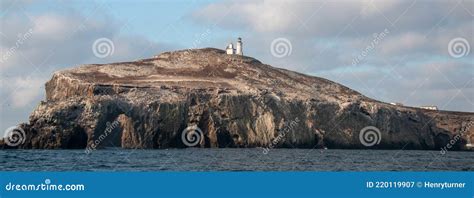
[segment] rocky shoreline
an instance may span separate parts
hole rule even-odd
[[[29,122],[20,125],[24,132],[23,143],[13,147],[1,142],[0,147],[5,148],[40,149],[98,149],[104,147],[141,148],[145,149],[198,147],[209,148],[235,147],[310,148],[374,149],[440,149],[450,145],[450,150],[471,150],[465,145],[474,141],[474,113],[425,110],[417,108],[393,105],[368,98],[353,90],[331,81],[266,65],[251,57],[225,54],[222,50],[208,48],[163,53],[153,58],[131,62],[86,65],[57,72],[46,84],[46,100],[41,102],[30,116]],[[361,130],[368,126],[375,127],[365,136],[361,136]]]

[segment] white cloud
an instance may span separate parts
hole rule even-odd
[[[362,36],[388,28],[397,29],[401,32],[412,31],[423,31],[428,30],[449,14],[449,24],[440,24],[452,26],[471,22],[472,17],[464,7],[474,6],[468,1],[456,7],[456,3],[441,1],[429,2],[421,1],[407,1],[387,0],[383,1],[365,0],[346,0],[344,1],[228,1],[211,4],[195,12],[196,21],[212,22],[217,18],[224,18],[220,26],[230,29],[236,29],[249,27],[254,30],[263,33],[284,33],[308,37],[321,36],[330,37],[336,35],[358,37],[360,33]],[[347,25],[353,26],[355,31],[348,30],[344,31]]]
[[[474,45],[474,29],[472,24],[473,18],[474,1],[405,1],[346,0],[340,1],[227,1],[214,3],[196,11],[193,16],[198,23],[212,24],[216,18],[223,20],[218,24],[222,29],[241,32],[245,30],[247,46],[252,45],[252,52],[266,63],[306,73],[316,74],[344,84],[371,97],[389,102],[407,99],[407,103],[411,105],[433,104],[441,106],[448,103],[443,109],[466,111],[474,111],[472,88],[474,54],[472,49]],[[293,48],[292,55],[281,59],[270,56],[268,49],[272,40],[283,36],[291,41]],[[449,56],[448,49],[449,40],[458,37],[467,38],[472,52],[467,56],[457,60]],[[351,66],[352,60],[363,52],[373,41],[373,34],[383,32],[386,28],[391,32],[375,45],[375,49],[368,52],[357,66]],[[463,93],[450,100],[457,88]]]
[[[88,63],[99,63],[134,60],[148,57],[170,48],[168,44],[157,43],[140,36],[122,33],[123,23],[107,15],[107,11],[98,9],[86,17],[78,11],[70,7],[66,3],[58,2],[43,12],[39,12],[32,7],[31,2],[15,1],[17,2],[2,2],[2,6],[8,4],[9,8],[3,10],[0,20],[0,48],[2,52],[0,66],[0,92],[1,116],[0,128],[5,128],[28,120],[28,116],[44,95],[44,83],[51,78],[51,74],[55,71]],[[92,46],[95,40],[104,37],[108,38],[115,43],[115,54],[102,59],[93,55]],[[18,39],[23,35],[31,31],[27,39]]]

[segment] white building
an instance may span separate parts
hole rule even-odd
[[[232,43],[229,43],[226,49],[226,54],[235,54],[235,50]]]
[[[405,106],[401,103],[397,102],[392,102],[389,104],[396,106]]]
[[[239,37],[237,41],[237,44],[235,49],[234,46],[232,42],[228,44],[227,48],[226,49],[226,54],[232,54],[243,55],[242,42],[241,38]]]
[[[419,108],[430,110],[438,110],[437,106],[422,106]]]

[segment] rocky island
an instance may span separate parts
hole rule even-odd
[[[452,150],[468,150],[469,143],[474,141],[474,113],[438,111],[395,105],[374,100],[335,82],[267,65],[251,57],[229,54],[222,50],[210,48],[161,53],[153,58],[129,62],[85,65],[56,72],[46,84],[46,100],[41,102],[31,114],[29,122],[19,125],[25,134],[24,142],[13,148],[36,149],[82,149],[114,146],[125,148],[182,148],[190,146],[183,141],[183,133],[191,127],[200,133],[192,146],[217,148],[226,147],[316,148],[373,149],[440,149],[449,145]],[[378,129],[375,143],[369,146],[360,141],[361,129],[368,126]],[[3,148],[13,147],[0,143]]]

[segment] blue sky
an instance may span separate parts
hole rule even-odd
[[[44,83],[51,78],[53,72],[83,64],[127,61],[151,57],[164,51],[208,47],[223,48],[238,37],[242,37],[244,42],[244,54],[254,57],[267,64],[329,79],[347,86],[375,99],[387,102],[401,102],[409,106],[434,105],[446,110],[474,112],[474,48],[474,0],[439,1],[415,0],[395,1],[352,0],[334,1],[318,0],[294,1],[193,1],[189,0],[173,1],[169,0],[61,1],[6,0],[0,2],[0,48],[2,52],[0,65],[1,87],[0,131],[18,123],[27,121],[29,115],[44,97]],[[92,51],[93,43],[100,38],[110,39],[114,45],[114,53],[104,58],[96,57]],[[284,56],[279,57],[272,54],[273,42],[285,39]],[[456,58],[449,52],[451,41],[457,41],[461,56]]]

